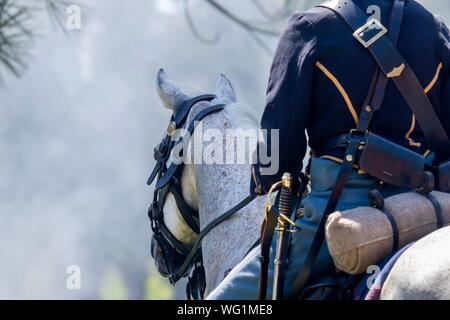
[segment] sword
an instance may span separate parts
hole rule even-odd
[[[279,214],[278,223],[276,229],[277,234],[276,253],[274,262],[275,266],[274,271],[273,292],[272,297],[273,300],[283,300],[283,294],[285,275],[286,268],[289,262],[288,256],[289,246],[290,221],[289,217],[291,213],[292,205],[292,177],[290,173],[285,173],[282,178],[282,187],[280,192],[279,209]]]

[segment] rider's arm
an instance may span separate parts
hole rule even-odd
[[[270,133],[260,142],[259,151],[265,151],[260,145],[264,144],[270,152],[276,153],[276,144],[279,148],[279,166],[275,166],[277,159],[276,154],[271,154],[271,161],[269,165],[262,164],[262,158],[259,154],[257,163],[253,168],[252,191],[256,186],[259,193],[266,193],[272,184],[278,181],[284,172],[289,172],[295,175],[301,171],[302,163],[307,147],[307,141],[305,132],[309,114],[316,50],[316,39],[313,26],[302,13],[294,13],[290,19],[287,28],[281,36],[272,66],[268,85],[266,106],[261,121],[261,129],[279,129],[279,141],[271,141]],[[278,170],[263,170],[269,167],[278,167]]]

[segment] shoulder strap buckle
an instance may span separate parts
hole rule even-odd
[[[349,143],[353,140],[361,141],[359,142],[362,143],[366,140],[367,135],[369,132],[368,130],[354,129],[352,129],[347,136],[347,144],[351,144]]]
[[[365,48],[369,47],[388,32],[388,30],[377,18],[372,18],[367,21],[368,22],[356,30],[353,35]]]

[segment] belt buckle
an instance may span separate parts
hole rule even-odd
[[[357,129],[351,129],[348,135],[348,139],[347,143],[350,144],[352,140],[356,140],[360,142],[360,144],[364,144],[368,133],[368,131],[361,130]]]
[[[353,34],[353,35],[365,48],[369,47],[384,35],[388,32],[388,30],[379,20],[375,18],[372,18],[367,21],[368,22],[356,30]],[[379,31],[373,36],[369,39],[365,39],[365,34],[368,30],[369,31],[374,29],[378,29]]]

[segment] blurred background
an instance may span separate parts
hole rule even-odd
[[[170,115],[162,106],[156,94],[154,79],[159,68],[163,66],[172,79],[183,88],[205,92],[211,91],[220,73],[224,73],[233,83],[240,101],[261,110],[264,105],[267,78],[278,35],[293,10],[302,10],[320,2],[304,0],[84,0],[0,0],[0,299],[80,299],[184,299],[184,287],[182,283],[173,288],[155,272],[150,256],[149,246],[151,233],[146,212],[153,190],[145,184],[153,164],[153,148],[160,140]],[[450,21],[450,4],[441,0],[422,0],[425,6]],[[78,266],[81,273],[81,288],[72,290],[67,286],[68,266]],[[78,7],[81,20],[69,20],[77,16]]]

